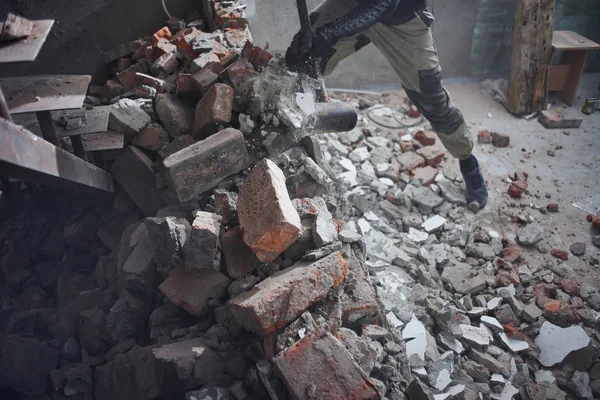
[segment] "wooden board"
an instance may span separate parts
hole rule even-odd
[[[578,34],[578,33],[571,31],[553,31],[552,45],[555,50],[589,50],[600,49],[600,44],[597,43]]]
[[[77,109],[82,107],[91,78],[89,75],[42,75],[38,76],[17,77],[0,79],[0,87],[3,91],[11,114],[15,114],[28,112],[49,111],[71,109]]]
[[[49,33],[54,23],[54,20],[41,20],[37,21],[33,21],[33,33],[27,38],[12,42],[0,44],[0,63],[23,62],[30,62],[35,60]]]
[[[88,134],[81,136],[86,153],[87,152],[108,150],[123,149],[125,141],[125,136],[123,133],[119,133],[111,131],[104,132]]]
[[[52,112],[52,116],[55,123],[55,127],[58,137],[62,137],[73,136],[106,131],[108,127],[108,122],[111,110],[111,106],[100,106],[86,111],[86,124],[75,130],[68,131],[64,129],[64,127],[56,123],[62,115],[66,115],[73,114],[73,111],[67,110],[56,111]]]
[[[70,153],[55,146],[19,126],[0,118],[0,170],[3,175],[57,187],[70,189],[113,193],[114,189],[113,180],[110,174]]]
[[[553,0],[517,0],[514,23],[511,68],[509,82],[507,101],[508,110],[512,113],[522,115],[539,112],[547,108],[547,87],[548,71],[552,56],[552,34],[555,4]]]

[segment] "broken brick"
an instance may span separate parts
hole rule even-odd
[[[197,142],[189,135],[182,135],[166,145],[159,151],[158,156],[158,160],[162,161],[171,155]]]
[[[583,119],[578,116],[570,110],[561,108],[550,110],[543,110],[540,114],[538,120],[545,128],[550,129],[558,129],[577,128],[582,124]]]
[[[578,294],[579,292],[579,288],[576,282],[573,281],[569,279],[561,279],[559,283],[562,290],[566,293],[572,296]]]
[[[117,78],[124,87],[128,89],[133,89],[136,85],[136,73],[143,73],[147,72],[147,65],[144,60],[140,60],[140,61],[126,69],[118,73],[117,74]]]
[[[351,272],[356,283],[351,292],[343,292],[341,296],[342,324],[345,328],[368,322],[372,323],[376,321],[379,316],[379,305],[376,292],[370,281],[368,271],[364,262],[353,256],[348,259],[348,272]]]
[[[293,398],[300,400],[311,396],[306,393],[326,394],[326,399],[339,400],[356,400],[377,399],[381,398],[375,385],[364,372],[341,342],[324,329],[311,333],[275,357],[273,361],[281,377]]]
[[[231,121],[232,115],[233,95],[234,93],[232,88],[225,84],[218,83],[213,85],[197,104],[193,123],[192,136],[197,139],[203,139],[208,137],[218,131],[221,125],[228,125]]]
[[[165,84],[164,80],[153,77],[149,75],[138,72],[135,74],[136,78],[136,85],[145,85],[156,89],[158,93],[162,93]]]
[[[397,156],[397,160],[406,170],[411,171],[416,168],[425,166],[426,160],[416,153],[412,152],[404,153]]]
[[[150,68],[151,72],[156,75],[164,74],[168,75],[175,71],[179,65],[176,57],[174,53],[165,53],[156,59],[156,60]]]
[[[491,134],[489,130],[483,130],[478,132],[478,142],[482,144],[488,144],[492,143],[492,138]]]
[[[209,269],[213,268],[217,253],[219,249],[219,237],[221,225],[221,217],[216,214],[200,211],[194,212],[194,220],[191,226],[191,233],[183,248],[183,258],[185,266],[190,270]]]
[[[155,60],[164,54],[170,53],[174,53],[176,51],[177,47],[166,39],[160,39],[157,43],[154,49],[153,59]]]
[[[527,189],[528,186],[526,181],[516,181],[511,184],[508,192],[511,197],[516,198],[520,198]]]
[[[553,212],[555,213],[559,211],[559,205],[556,203],[550,203],[552,204],[548,204],[546,208],[548,212]]]
[[[521,258],[521,253],[518,247],[514,246],[509,246],[504,248],[502,251],[502,259],[507,262],[512,263],[518,262]]]
[[[249,158],[243,135],[240,131],[232,128],[227,128],[202,141],[190,145],[164,159],[159,168],[160,173],[169,187],[174,190],[181,202],[188,201],[212,188],[227,176],[237,173],[248,166]]]
[[[177,79],[176,92],[178,97],[199,99],[203,96],[197,83],[193,78],[193,74],[185,74],[181,73]]]
[[[414,104],[409,107],[409,109],[407,112],[407,116],[410,118],[418,118],[422,115],[421,114]]]
[[[263,336],[271,334],[287,325],[303,313],[308,307],[324,298],[331,289],[339,286],[345,278],[347,271],[347,266],[346,262],[340,253],[336,252],[313,263],[302,261],[265,279],[248,291],[241,294],[229,301],[228,305],[237,321],[248,330]]]
[[[233,88],[238,88],[251,77],[255,73],[254,68],[252,64],[245,58],[240,58],[229,66],[221,72],[220,77],[222,80],[230,84]]]
[[[168,142],[169,138],[168,132],[159,124],[151,124],[142,129],[132,140],[132,144],[147,150],[154,151],[158,151]]]
[[[255,166],[244,181],[240,190],[238,200],[238,215],[245,242],[254,252],[262,262],[272,261],[276,258],[299,237],[302,225],[298,214],[291,201],[286,187],[284,174],[272,161],[265,159]]]
[[[192,61],[196,58],[196,53],[193,49],[192,44],[193,40],[199,35],[201,34],[201,31],[193,27],[179,32],[172,38],[172,42],[176,44],[177,48],[181,53],[187,60]]]
[[[170,136],[175,139],[182,135],[191,135],[194,117],[194,109],[190,104],[174,95],[168,93],[164,93],[157,96],[155,108],[157,115],[163,123]]]
[[[493,146],[500,148],[508,147],[510,144],[510,137],[507,135],[502,134],[495,132],[493,133],[492,134],[492,142]]]
[[[223,254],[228,275],[232,278],[235,279],[239,278],[252,272],[260,263],[260,262],[250,248],[244,243],[242,233],[239,227],[236,226],[224,234],[222,238],[222,244]]]
[[[159,286],[159,291],[164,295],[172,302],[176,304],[194,316],[200,316],[206,309],[210,299],[219,299],[227,293],[227,289],[230,283],[230,279],[219,272],[209,269],[190,271],[182,266],[177,266],[171,273],[169,277]]]
[[[267,67],[269,63],[273,56],[267,51],[255,45],[251,41],[247,41],[243,49],[242,48],[241,56],[248,59],[248,60],[254,67],[258,71]]]
[[[436,137],[435,133],[428,131],[419,131],[414,135],[414,139],[422,145],[425,146],[430,146],[435,144],[436,142]]]
[[[168,40],[172,38],[172,34],[168,27],[165,26],[153,34],[151,40],[151,44],[154,45],[158,44],[158,43],[160,39],[164,39]]]
[[[553,248],[551,251],[551,255],[564,261],[568,260],[568,252],[564,250]]]
[[[402,153],[411,152],[415,151],[414,150],[414,145],[410,142],[402,142],[400,145]]]
[[[206,67],[209,63],[218,62],[220,61],[217,55],[211,52],[207,53],[200,54],[191,64],[190,66],[190,70],[193,74],[199,72]]]
[[[436,176],[438,171],[430,166],[426,166],[421,168],[416,168],[413,172],[414,179],[420,180],[423,184],[423,186],[428,186],[434,182]]]
[[[202,96],[207,93],[212,86],[218,82],[219,76],[215,73],[209,69],[204,68],[204,69],[197,73],[192,77],[196,83]]]
[[[164,207],[165,205],[156,187],[156,181],[154,171],[152,168],[152,161],[140,150],[131,146],[124,150],[113,164],[110,170],[115,179],[133,200],[146,216],[154,216],[159,209]]]
[[[434,146],[428,146],[420,148],[415,152],[426,160],[426,165],[435,168],[439,166],[443,159],[445,155],[445,151],[438,148]]]
[[[127,58],[121,58],[117,60],[117,71],[120,72],[125,70],[130,67],[133,63],[133,62],[131,59]]]

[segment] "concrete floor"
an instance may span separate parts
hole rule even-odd
[[[495,102],[489,95],[481,92],[479,83],[452,84],[447,87],[475,134],[483,129],[509,134],[511,138],[511,147],[502,149],[487,145],[476,144],[475,153],[482,166],[490,194],[490,200],[486,208],[477,214],[468,214],[467,218],[480,225],[497,231],[508,237],[514,236],[519,227],[511,218],[515,214],[530,215],[544,227],[544,239],[542,247],[568,249],[573,242],[584,242],[587,246],[587,253],[580,258],[570,255],[565,265],[559,266],[562,262],[551,256],[549,252],[544,254],[536,249],[524,249],[527,262],[534,267],[566,268],[571,278],[600,288],[600,268],[589,265],[590,256],[600,260],[600,250],[591,243],[592,235],[600,235],[586,220],[587,213],[571,205],[576,202],[588,201],[594,210],[600,208],[600,112],[587,116],[579,112],[585,98],[596,96],[600,73],[584,75],[579,91],[577,103],[571,109],[583,117],[581,128],[565,130],[547,130],[535,119],[528,121],[514,117],[499,103]],[[518,171],[528,172],[529,195],[516,202],[508,196],[507,176]],[[530,207],[529,204],[545,207],[549,203],[559,203],[559,213],[545,215]],[[444,170],[458,175],[458,164],[450,158],[443,165]],[[558,96],[553,94],[550,99],[553,108],[565,106]],[[563,147],[552,157],[546,153],[550,149],[554,149],[557,145]]]

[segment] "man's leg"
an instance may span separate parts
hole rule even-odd
[[[401,25],[391,26],[379,23],[364,33],[386,57],[401,80],[408,97],[429,121],[443,144],[452,155],[460,160],[461,171],[465,179],[469,202],[477,201],[483,207],[487,201],[487,190],[476,159],[471,153],[473,148],[473,139],[461,113],[453,104],[447,92],[442,86],[441,69],[430,26],[433,19],[428,13]]]

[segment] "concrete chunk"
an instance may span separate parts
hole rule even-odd
[[[194,220],[191,226],[191,233],[189,238],[183,247],[183,260],[185,265],[189,270],[206,269],[212,269],[216,259],[220,244],[219,236],[221,225],[221,217],[216,214],[200,211],[194,213]]]
[[[457,292],[463,294],[476,294],[482,292],[487,286],[486,280],[473,269],[470,265],[462,263],[457,263],[454,265],[450,265],[444,268],[441,276],[442,280],[450,285]]]
[[[157,95],[155,107],[157,115],[163,123],[170,136],[174,139],[184,135],[190,135],[192,132],[192,128],[194,117],[194,110],[192,106],[174,95],[166,93]]]
[[[214,135],[207,139],[193,144],[167,157],[159,169],[168,186],[176,192],[179,201],[184,202],[188,201],[212,188],[223,179],[244,169],[249,163],[248,155],[242,133],[232,128],[228,128]]]
[[[261,262],[269,262],[274,260],[300,236],[301,226],[300,218],[288,195],[283,172],[272,161],[265,159],[254,167],[243,183],[238,198],[238,216],[245,243],[252,249]]]
[[[364,372],[340,342],[328,332],[321,331],[310,334],[277,356],[274,360],[274,364],[291,394],[293,398],[300,399],[307,398],[307,394],[312,392],[330,399],[364,400],[369,399],[380,399],[375,385]]]
[[[578,128],[581,124],[583,120],[571,111],[566,109],[559,108],[557,109],[549,110],[545,110],[541,112],[538,120],[545,128],[550,129],[555,129]]]
[[[569,353],[587,347],[590,341],[590,339],[581,326],[573,326],[566,328],[562,328],[546,321],[542,325],[538,336],[535,340],[535,344],[540,348],[540,353],[538,359],[543,366],[548,367],[561,363]]]
[[[347,270],[347,263],[338,251],[313,263],[301,261],[291,267],[273,275],[261,282],[250,290],[239,295],[228,302],[233,315],[240,324],[250,330],[260,335],[268,335],[285,326],[296,318],[310,306],[324,297],[331,288],[339,286],[345,277]]]

